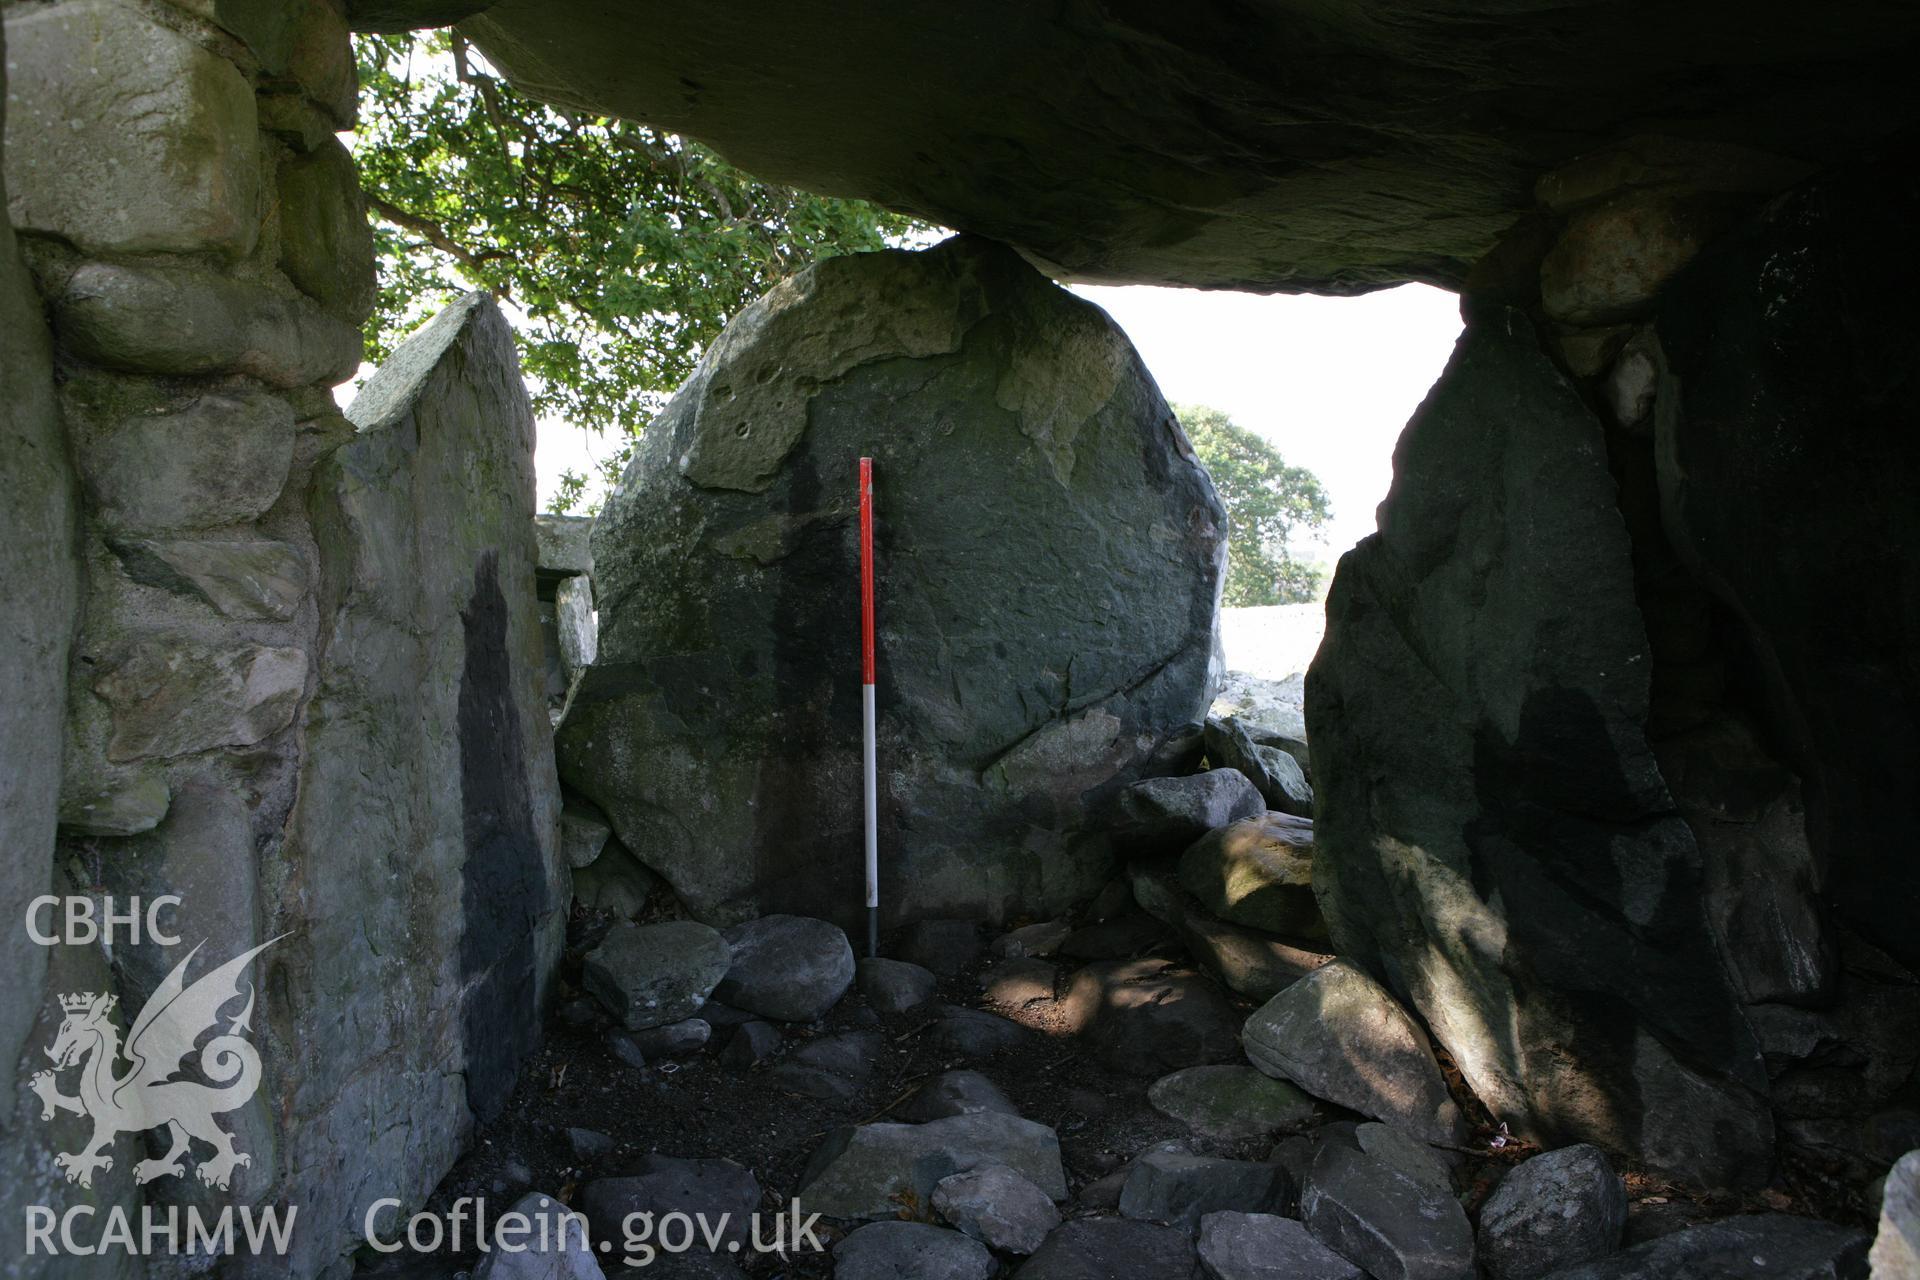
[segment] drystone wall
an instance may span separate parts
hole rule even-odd
[[[5,990],[0,996],[6,1166],[0,1173],[0,1275],[113,1274],[111,1259],[25,1260],[24,1205],[282,1206],[296,1211],[289,1257],[226,1262],[227,1274],[344,1275],[368,1203],[387,1195],[417,1206],[484,1115],[504,1099],[535,1036],[566,913],[533,576],[532,421],[506,324],[484,298],[461,301],[398,352],[345,418],[330,390],[356,371],[373,290],[372,243],[351,159],[334,134],[353,123],[356,91],[346,17],[336,2],[63,0],[8,5],[5,185],[11,230],[0,247],[7,447],[4,551],[11,603],[5,638]],[[196,945],[188,980],[258,947],[222,1017],[242,1022],[262,1060],[258,1090],[219,1120],[243,1161],[196,1149],[186,1171],[136,1184],[137,1134],[75,1166],[88,1121],[43,1110],[23,1081],[43,1069],[65,1012],[53,994],[111,994],[118,1035]],[[94,901],[95,918],[177,895],[157,918],[166,933],[40,946],[20,936],[29,899],[46,894]],[[154,1275],[212,1267],[204,1255],[150,1264]]]

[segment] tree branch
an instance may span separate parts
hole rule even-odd
[[[366,194],[367,204],[383,219],[424,239],[429,245],[453,258],[483,283],[485,263],[511,258],[509,254],[499,250],[473,251],[460,244],[440,224],[402,209],[370,192]],[[503,284],[491,289],[498,298],[511,301],[510,288]]]

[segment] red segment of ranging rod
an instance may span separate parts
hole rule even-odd
[[[877,956],[878,910],[877,804],[874,582],[872,507],[872,459],[863,457],[859,464],[862,618],[863,724],[866,900],[869,956]]]
[[[870,686],[875,683],[874,561],[872,513],[872,458],[862,458],[859,463],[862,608],[863,683]]]

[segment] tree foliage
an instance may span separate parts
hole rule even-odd
[[[820,257],[879,248],[917,225],[860,201],[820,197],[757,181],[696,144],[642,125],[555,109],[518,94],[457,35],[443,31],[355,37],[362,92],[355,155],[375,222],[381,293],[368,330],[370,358],[380,360],[418,323],[459,293],[476,288],[492,291],[514,314],[537,411],[588,428],[635,435],[681,383],[730,316],[782,278]]]
[[[1317,477],[1305,469],[1288,465],[1272,444],[1214,407],[1176,406],[1176,414],[1202,462],[1206,466],[1229,517],[1229,564],[1223,604],[1232,607],[1299,603],[1314,600],[1322,574],[1317,567],[1298,558],[1297,541],[1323,526],[1331,514],[1328,499]]]

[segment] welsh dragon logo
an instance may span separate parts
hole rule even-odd
[[[171,1147],[162,1158],[141,1160],[134,1169],[136,1183],[183,1174],[193,1138],[213,1146],[215,1155],[198,1163],[197,1177],[211,1187],[227,1189],[235,1168],[252,1164],[250,1155],[235,1149],[233,1137],[216,1124],[213,1116],[239,1108],[251,1098],[262,1079],[259,1053],[241,1033],[250,1030],[255,991],[247,984],[245,1005],[222,1032],[195,1049],[204,1032],[218,1029],[221,1008],[242,995],[240,985],[247,965],[277,937],[238,956],[187,985],[186,971],[203,944],[197,944],[161,983],[131,1024],[124,1050],[111,1016],[118,997],[89,991],[60,996],[64,1019],[47,1054],[56,1066],[33,1075],[29,1086],[42,1100],[44,1121],[64,1111],[92,1119],[92,1135],[76,1152],[55,1155],[68,1180],[90,1188],[94,1171],[113,1168],[112,1148],[119,1134],[166,1127]],[[79,1066],[78,1096],[60,1094],[57,1073]],[[209,1083],[177,1078],[190,1055]]]

